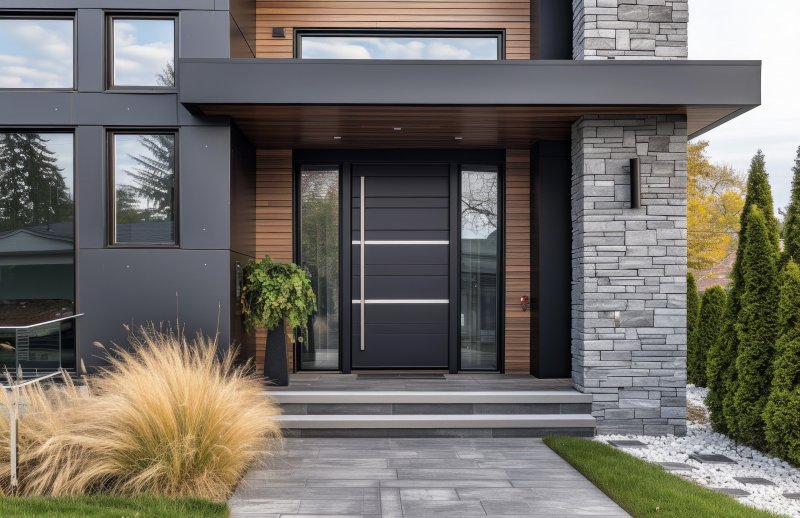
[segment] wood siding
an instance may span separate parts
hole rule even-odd
[[[531,59],[531,17],[530,0],[507,0],[503,1],[477,0],[448,0],[444,1],[412,0],[389,1],[383,0],[258,0],[256,4],[257,42],[257,58],[292,58],[293,52],[294,28],[384,28],[401,29],[405,28],[422,29],[504,29],[506,38],[506,59]],[[272,27],[285,28],[285,38],[272,38]]]
[[[293,192],[292,150],[258,150],[256,160],[256,257],[263,258],[266,254],[278,261],[289,262],[293,260],[293,235],[292,208]],[[257,334],[253,354],[260,373],[262,371],[265,354],[266,334],[262,331]],[[291,373],[293,366],[293,347],[287,345],[289,369]]]
[[[533,298],[531,291],[531,195],[530,150],[508,150],[506,157],[505,196],[505,316],[504,343],[505,353],[504,362],[506,373],[530,374],[531,327],[532,321],[530,313],[521,311],[520,297],[526,296]]]

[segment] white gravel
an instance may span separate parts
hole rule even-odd
[[[737,446],[726,436],[713,432],[710,426],[689,422],[686,437],[665,436],[659,437],[632,435],[599,435],[596,440],[603,442],[615,440],[639,440],[649,446],[638,448],[622,448],[626,452],[650,462],[677,462],[691,465],[696,469],[672,473],[711,488],[731,488],[742,489],[749,492],[749,496],[737,498],[740,502],[778,514],[800,518],[800,500],[794,500],[783,497],[784,493],[800,493],[800,469],[793,467],[787,462],[771,457],[749,447]],[[734,460],[737,464],[707,464],[688,459],[691,453],[722,454]],[[687,389],[687,400],[700,407],[708,390],[689,385]],[[739,483],[733,477],[757,477],[771,480],[777,486],[768,486]]]

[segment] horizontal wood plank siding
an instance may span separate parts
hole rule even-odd
[[[505,356],[504,360],[505,372],[509,373],[530,374],[531,321],[530,313],[521,311],[520,296],[531,296],[531,197],[530,150],[508,150],[506,155],[505,224],[505,319],[504,340]]]
[[[259,259],[267,255],[276,261],[289,262],[293,261],[293,185],[292,150],[258,150],[256,161],[256,254]],[[263,371],[265,355],[266,335],[262,330],[257,333],[253,355],[260,373]],[[287,344],[289,370],[293,369],[293,348]]]
[[[530,1],[452,0],[448,1],[412,0],[390,1],[378,0],[338,1],[334,0],[258,0],[256,4],[257,28],[257,58],[292,58],[294,28],[336,28],[491,29],[506,29],[506,59],[530,59],[531,19]],[[272,27],[285,28],[285,38],[272,38]]]

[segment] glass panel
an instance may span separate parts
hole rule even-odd
[[[498,306],[498,223],[499,197],[498,187],[499,175],[496,167],[463,167],[461,174],[461,196],[460,205],[461,215],[460,332],[461,369],[498,370],[498,330],[497,326]]]
[[[308,333],[301,345],[301,368],[335,370],[339,368],[339,270],[339,220],[339,168],[333,167],[303,166],[301,171],[300,200],[301,265],[309,270],[317,299],[318,311],[311,319]]]
[[[399,60],[499,60],[499,38],[494,36],[471,37],[467,36],[397,36],[367,35],[357,36],[303,35],[302,40],[302,58],[309,59],[376,59]]]
[[[175,53],[175,23],[173,19],[135,19],[119,18],[113,20],[113,82],[115,86],[175,87],[174,63]]]
[[[114,138],[115,230],[115,243],[168,244],[175,243],[175,134],[115,134]]]
[[[27,326],[72,315],[74,311],[74,261],[73,134],[0,133],[0,327]],[[15,357],[25,366],[35,367],[58,366],[58,350],[67,351],[68,361],[61,364],[66,367],[74,367],[74,336],[71,332],[64,338],[56,326],[47,330],[36,328],[22,334],[16,329],[0,329],[0,343],[7,344],[14,350],[0,348],[0,365],[15,369]],[[60,337],[54,343],[53,336]]]
[[[0,88],[16,88],[73,89],[74,56],[73,19],[40,19],[6,18],[0,20]]]

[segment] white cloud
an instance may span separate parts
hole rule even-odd
[[[116,21],[114,27],[114,81],[116,85],[139,86],[158,86],[157,77],[174,58],[174,39],[165,37],[163,31],[157,34],[153,31],[148,31],[148,24],[159,24],[172,23],[171,21],[138,20],[134,21]]]
[[[0,20],[0,88],[73,88],[73,63],[74,55],[71,22],[51,20]]]
[[[770,174],[776,208],[786,206],[789,200],[791,173],[797,148],[800,144],[800,98],[796,93],[800,78],[800,69],[797,64],[800,51],[800,32],[797,28],[797,21],[800,17],[800,3],[795,0],[762,0],[755,8],[751,0],[725,0],[724,5],[718,0],[690,0],[689,55],[691,59],[762,59],[762,106],[702,136],[711,142],[710,153],[714,161],[729,163],[742,172],[746,172],[751,158],[760,147],[765,153]]]

